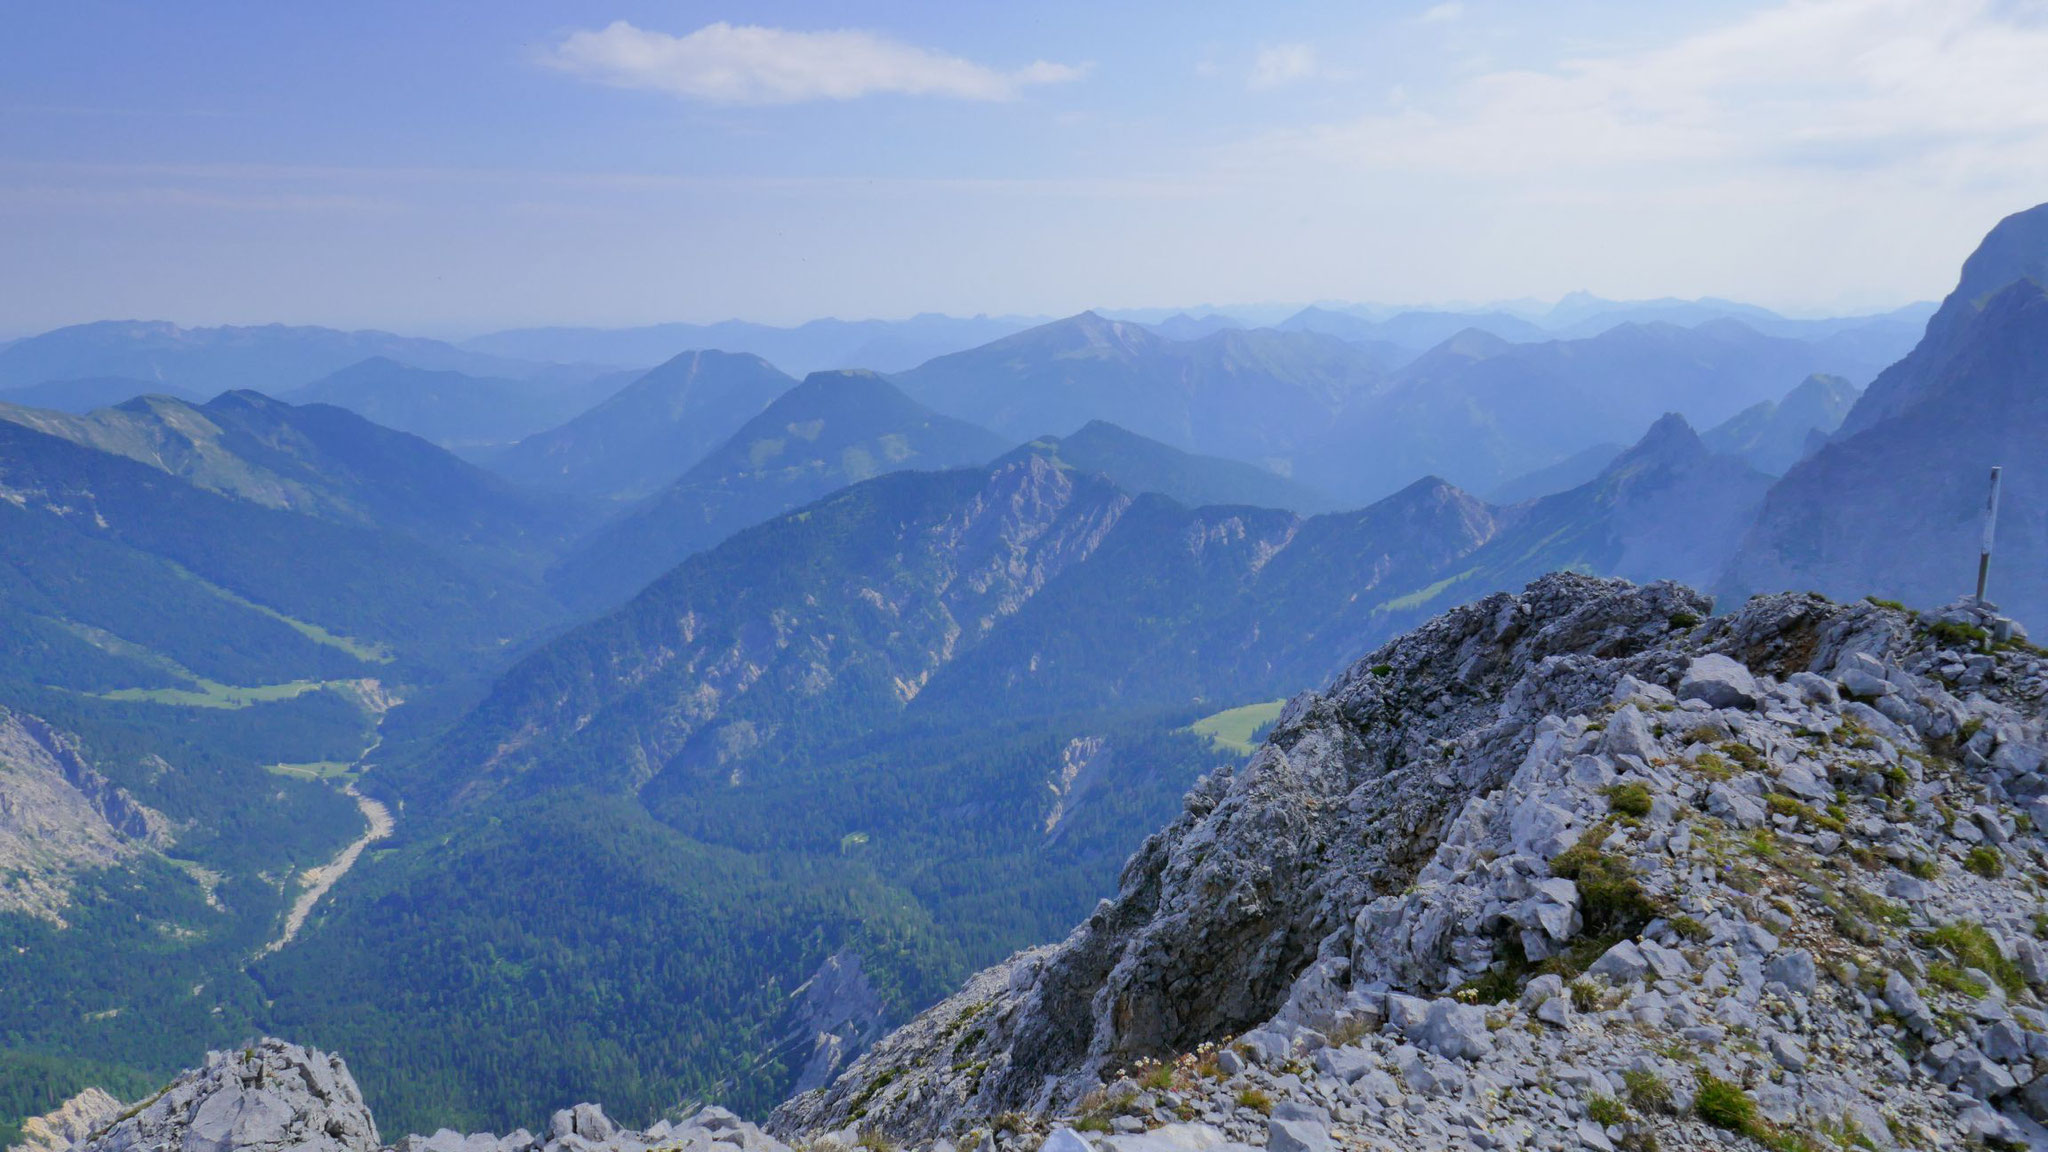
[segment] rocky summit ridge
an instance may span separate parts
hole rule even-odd
[[[1177,1152],[1263,1146],[1281,1152],[1357,1149],[1952,1148],[1989,1144],[2048,1147],[2048,948],[2047,657],[1992,609],[1963,602],[1933,615],[1809,594],[1759,597],[1724,617],[1689,588],[1558,574],[1447,613],[1366,657],[1327,688],[1290,701],[1266,744],[1243,766],[1211,773],[1125,867],[1119,889],[1063,942],[1017,954],[880,1042],[829,1086],[790,1099],[761,1132],[714,1108],[646,1131],[623,1131],[590,1105],[557,1114],[546,1135],[408,1137],[396,1147],[437,1152],[736,1147],[754,1152],[885,1142],[947,1152]],[[336,1059],[271,1042],[214,1058],[83,1148],[377,1148],[366,1114]]]
[[[1104,1131],[1118,1152],[1238,1143],[1284,1148],[1689,1147],[1731,1131],[1775,1147],[1958,1146],[1968,1139],[2028,1140],[2048,1098],[2033,1061],[2048,1054],[2043,904],[2032,886],[2045,870],[2044,661],[2005,621],[1965,605],[1926,619],[1887,605],[1792,595],[1759,598],[1722,618],[1689,589],[1556,575],[1447,613],[1364,659],[1330,687],[1291,701],[1266,745],[1241,769],[1213,774],[1189,793],[1183,817],[1148,842],[1125,869],[1120,890],[1062,943],[1014,956],[873,1048],[828,1090],[789,1100],[769,1125],[789,1138],[859,1126],[918,1142],[983,1127],[1026,1147],[1037,1116]]]

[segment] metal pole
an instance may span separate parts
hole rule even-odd
[[[1976,589],[1976,599],[1980,608],[1984,607],[1988,568],[1993,548],[2001,481],[2001,467],[1995,466],[1991,469],[1989,490],[1983,518],[1981,547]]]

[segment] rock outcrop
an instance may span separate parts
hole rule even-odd
[[[83,1143],[83,1152],[370,1152],[380,1146],[373,1119],[342,1059],[276,1040],[265,1040],[248,1048],[210,1053],[202,1067],[185,1072],[161,1092]]]
[[[47,1114],[29,1118],[23,1122],[20,1143],[11,1146],[7,1152],[65,1152],[113,1122],[123,1110],[122,1103],[106,1091],[97,1087],[89,1087]]]
[[[829,1089],[791,1099],[769,1125],[791,1141],[853,1124],[919,1142],[989,1132],[995,1148],[1026,1148],[1059,1123],[1100,1130],[1113,1152],[1223,1145],[1395,1147],[1693,1147],[1716,1127],[1765,1141],[1833,1135],[1882,1147],[2034,1138],[2048,1095],[2033,1061],[2048,1057],[2048,960],[2037,934],[2048,913],[2030,878],[2048,876],[2048,735],[2042,713],[2048,662],[1995,619],[1971,626],[1882,606],[1797,595],[1760,598],[1724,618],[1688,589],[1559,575],[1452,612],[1368,657],[1331,687],[1290,702],[1267,745],[1241,771],[1215,774],[1189,794],[1186,814],[1127,865],[1120,891],[1061,944],[1016,955],[876,1046]]]
[[[112,866],[151,848],[167,847],[171,841],[170,822],[161,814],[143,805],[84,761],[72,739],[37,718],[0,708],[0,912],[23,912],[61,923],[74,877],[80,872]]]
[[[601,1105],[586,1103],[555,1112],[541,1135],[522,1130],[506,1135],[442,1130],[431,1135],[409,1135],[388,1146],[380,1143],[372,1115],[341,1058],[272,1038],[242,1049],[210,1053],[204,1065],[184,1073],[154,1097],[101,1125],[81,1143],[50,1145],[82,1152],[651,1152],[791,1152],[785,1146],[723,1108],[700,1108],[679,1122],[661,1121],[643,1131],[623,1127],[605,1115]]]

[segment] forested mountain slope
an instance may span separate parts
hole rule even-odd
[[[588,539],[549,576],[552,584],[569,602],[593,606],[616,605],[692,554],[714,546],[737,532],[879,474],[913,469],[930,470],[986,463],[1009,445],[1005,440],[978,427],[932,412],[869,372],[820,372],[782,394],[676,480]]]
[[[537,566],[551,558],[588,517],[588,510],[568,499],[530,495],[420,438],[378,425],[345,409],[321,404],[294,405],[251,391],[234,391],[200,405],[161,396],[143,396],[78,416],[0,404],[0,419],[152,466],[204,489],[268,508],[291,511],[341,524],[395,530],[452,553]]]

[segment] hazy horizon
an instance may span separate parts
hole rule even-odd
[[[1174,300],[1550,300],[1579,289],[1612,299],[1723,297],[1799,315],[1871,313],[1942,296],[1971,243],[1998,219],[2048,196],[2048,8],[2012,1],[1801,0],[1627,7],[1574,1],[1538,13],[1484,0],[1380,4],[1354,11],[1192,12],[1155,4],[1104,10],[1071,2],[1016,11],[909,5],[521,3],[307,10],[224,3],[194,10],[105,1],[10,12],[0,63],[0,332],[12,337],[99,318],[165,319],[185,325],[292,323],[456,336],[534,325],[619,327],[735,318],[785,326],[818,317],[1041,316],[1155,307]]]

